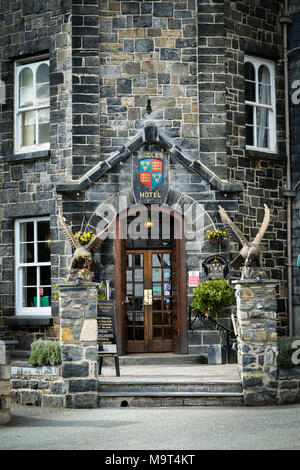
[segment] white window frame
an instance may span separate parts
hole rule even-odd
[[[255,91],[256,101],[249,101],[245,100],[245,104],[255,108],[265,108],[269,109],[269,147],[259,147],[256,145],[246,145],[246,149],[267,152],[272,153],[276,153],[277,149],[276,134],[276,105],[275,82],[275,64],[272,60],[263,59],[251,56],[245,55],[244,62],[250,62],[253,66],[255,70]],[[258,71],[260,66],[262,65],[268,68],[270,75],[270,79],[271,91],[270,89],[271,104],[269,105],[263,104],[258,101]],[[257,142],[256,112],[253,113],[254,142]]]
[[[41,314],[47,316],[51,316],[51,306],[47,307],[40,307],[42,306],[32,307],[22,307],[22,275],[21,268],[30,267],[51,266],[51,262],[43,262],[21,263],[20,260],[20,224],[26,222],[34,222],[34,251],[35,255],[34,258],[37,259],[37,222],[44,221],[50,221],[50,217],[36,217],[32,218],[17,219],[15,222],[15,274],[16,290],[15,288],[16,299],[15,303],[16,307],[16,315],[31,315],[33,316]],[[37,291],[38,295],[37,304],[39,305],[40,301],[40,277],[38,274],[37,279]]]
[[[37,111],[40,109],[49,109],[50,113],[50,98],[48,104],[37,105],[33,102],[33,106],[29,106],[20,108],[19,103],[19,79],[20,73],[24,68],[28,67],[32,69],[33,75],[33,87],[36,91],[36,70],[42,63],[46,63],[49,67],[49,59],[44,57],[37,57],[37,58],[25,61],[19,61],[15,62],[15,69],[14,74],[15,78],[14,83],[15,83],[14,92],[14,141],[15,145],[14,150],[15,153],[29,153],[34,151],[43,150],[50,150],[50,142],[42,144],[37,144],[30,146],[22,146],[21,123],[21,112],[30,111]],[[36,140],[38,136],[37,113],[36,114]],[[49,92],[50,90],[50,81],[49,83]]]

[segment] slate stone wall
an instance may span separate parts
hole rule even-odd
[[[226,97],[226,141],[228,172],[228,177],[244,183],[244,192],[241,196],[236,214],[231,214],[233,218],[239,225],[247,238],[254,239],[264,214],[263,203],[267,204],[271,212],[271,220],[263,241],[262,261],[269,278],[278,280],[277,294],[278,328],[279,334],[287,334],[288,324],[286,309],[287,286],[285,281],[287,277],[286,266],[286,205],[282,193],[286,183],[286,165],[284,123],[284,103],[282,49],[282,27],[279,23],[279,17],[282,13],[283,2],[279,1],[250,2],[246,1],[234,2],[225,1],[225,32],[226,44],[225,57],[226,75],[225,79]],[[244,71],[244,54],[269,59],[275,61],[276,110],[277,150],[275,154],[246,150],[245,140]]]
[[[40,367],[28,367],[28,365],[24,367],[20,366],[11,366],[11,398],[13,402],[23,405],[30,406],[39,406],[59,408],[65,406],[66,400],[66,387],[64,381],[61,376],[61,368],[48,366]]]
[[[242,280],[244,281],[236,281],[237,315],[238,329],[238,360],[240,375],[242,382],[245,404],[250,406],[272,404],[277,404],[278,376],[278,368],[277,363],[278,349],[276,329],[276,319],[277,315],[275,310],[276,306],[275,282],[271,280],[261,282]]]
[[[56,209],[55,204],[57,197],[54,188],[57,181],[64,177],[71,177],[72,161],[72,149],[71,66],[71,2],[51,0],[40,2],[32,0],[26,0],[19,2],[3,1],[1,5],[0,51],[1,79],[5,85],[5,100],[1,105],[0,128],[0,218],[1,222],[0,257],[1,262],[0,279],[1,283],[0,292],[1,311],[0,324],[0,334],[6,338],[13,338],[19,340],[18,349],[28,350],[32,341],[46,334],[51,337],[57,336],[57,308],[52,311],[54,318],[54,327],[47,328],[38,325],[24,326],[6,326],[4,318],[15,316],[14,251],[14,224],[15,218],[50,215],[52,250],[52,280],[58,279],[59,251],[56,247],[57,235]],[[13,133],[14,119],[13,107],[14,95],[14,61],[30,57],[34,57],[44,54],[49,55],[50,65],[50,151],[40,151],[31,153],[15,154]]]
[[[67,285],[60,286],[60,314],[61,320],[60,337],[62,348],[62,359],[61,374],[65,384],[66,402],[66,407],[71,408],[96,408],[98,403],[98,354],[97,335],[98,331],[97,324],[97,292],[95,283],[85,283],[79,287]]]
[[[279,405],[296,403],[300,402],[300,371],[299,367],[283,368],[278,368],[278,346],[276,328],[276,299],[275,290],[276,282],[269,280],[260,282],[243,280],[244,281],[236,281],[238,348],[238,359],[239,369],[244,395],[245,406],[274,405]]]
[[[72,2],[72,125],[72,174],[74,178],[77,178],[94,166],[99,161],[100,145],[100,122],[101,118],[99,100],[99,76],[100,56],[99,58],[100,22],[98,0],[89,0]]]
[[[100,135],[101,154],[105,154],[119,148],[145,124],[145,119],[155,119],[158,125],[167,128],[169,137],[176,138],[176,144],[185,149],[194,157],[198,157],[199,145],[197,71],[197,13],[195,0],[184,0],[180,2],[169,2],[159,1],[153,2],[123,1],[113,3],[106,1],[100,2],[100,106],[101,112]],[[152,112],[149,116],[146,109],[148,98],[151,102]]]

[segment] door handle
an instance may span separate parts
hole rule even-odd
[[[122,303],[124,304],[128,304],[129,302],[129,300],[127,296],[126,297],[123,301]]]
[[[144,305],[152,305],[152,289],[144,289]]]

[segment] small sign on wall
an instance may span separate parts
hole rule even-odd
[[[199,271],[189,271],[188,274],[189,283],[189,287],[197,287],[199,285],[200,275]]]
[[[213,255],[205,259],[202,264],[203,270],[203,280],[214,280],[218,278],[228,279],[229,273],[229,264],[223,256],[217,255]]]

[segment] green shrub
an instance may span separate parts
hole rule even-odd
[[[208,317],[213,313],[217,314],[216,315],[226,307],[230,307],[233,303],[234,299],[234,287],[230,285],[226,280],[222,279],[217,279],[215,280],[201,281],[199,285],[194,289],[192,303],[192,308],[200,311]]]
[[[297,349],[292,349],[292,343],[296,340],[300,340],[300,339],[299,335],[298,337],[278,337],[278,366],[289,368],[287,367],[293,367],[297,366],[292,362],[292,355],[296,350]]]
[[[60,341],[40,340],[34,341],[31,345],[31,352],[29,362],[32,366],[44,366],[49,365],[53,366],[56,365],[61,364],[61,350]]]
[[[104,291],[103,293],[104,288],[104,284],[102,280],[97,286],[97,291],[98,299],[101,300],[106,300],[106,297]]]

